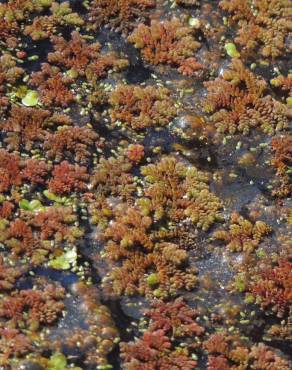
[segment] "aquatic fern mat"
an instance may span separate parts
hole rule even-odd
[[[286,0],[0,0],[0,370],[292,370],[292,202],[292,140],[291,129],[292,107],[292,1]]]

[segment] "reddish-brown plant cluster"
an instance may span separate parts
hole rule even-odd
[[[25,262],[34,266],[38,266],[47,260],[54,247],[63,246],[62,242],[73,243],[84,234],[82,229],[74,225],[76,219],[76,215],[70,207],[54,206],[42,208],[36,212],[32,211],[23,211],[20,217],[16,218],[10,222],[4,219],[1,223],[1,233],[0,240],[9,251],[11,260],[17,261],[21,257],[23,258],[22,262]]]
[[[234,361],[238,366],[242,366],[243,369],[247,368],[247,366],[249,359],[249,352],[247,348],[240,342],[239,338],[234,337],[225,333],[218,333],[210,336],[203,344],[203,348],[207,351],[208,355],[208,370],[218,370],[220,369],[227,370],[231,369],[230,361]]]
[[[33,348],[32,342],[26,335],[21,333],[18,329],[10,328],[0,328],[0,366],[9,366],[9,357],[15,358],[22,357],[29,353]]]
[[[4,149],[0,149],[0,192],[6,192],[11,189],[12,185],[20,185],[22,181],[20,166],[20,157],[15,154],[11,154]]]
[[[101,45],[97,42],[91,44],[87,43],[86,38],[79,33],[75,31],[71,33],[71,38],[68,42],[62,36],[53,36],[51,40],[56,51],[48,54],[48,61],[53,64],[57,64],[77,73],[82,76],[86,75],[89,80],[95,80],[106,75],[106,71],[110,69],[120,70],[128,66],[127,60],[122,58],[118,58],[116,54],[112,52],[105,54],[100,53]]]
[[[78,32],[74,31],[71,35],[71,39],[67,41],[62,37],[57,36],[53,36],[51,40],[54,46],[55,51],[53,53],[49,53],[48,57],[48,61],[51,63],[60,65],[65,67],[68,69],[73,69],[80,74],[84,76],[86,68],[91,61],[98,58],[101,45],[98,42],[90,44],[87,43],[85,38]]]
[[[292,152],[291,148],[292,142],[292,135],[288,135],[286,136],[277,138],[273,138],[272,143],[272,148],[274,152],[274,158],[273,163],[275,167],[281,170],[284,168],[291,166],[292,162]]]
[[[53,104],[60,106],[66,107],[69,103],[73,101],[73,95],[68,86],[74,81],[68,76],[63,76],[58,67],[52,67],[47,63],[43,63],[42,68],[40,72],[35,72],[32,74],[31,83],[32,85],[37,86],[41,96],[41,100],[44,105],[49,106]]]
[[[144,146],[139,144],[130,144],[127,149],[127,156],[129,160],[135,163],[139,163],[143,158],[145,154],[144,151]]]
[[[117,53],[113,52],[108,52],[105,54],[100,54],[99,58],[90,63],[86,69],[86,77],[89,83],[96,87],[97,85],[97,81],[101,78],[106,77],[108,73],[113,72],[117,72],[123,70],[130,65],[127,59],[120,57]],[[103,100],[102,95],[99,99]],[[98,92],[96,89],[96,96]]]
[[[170,96],[170,91],[165,88],[157,88],[153,86],[148,86],[144,88],[139,86],[124,85],[120,85],[110,94],[109,101],[111,105],[110,113],[112,121],[120,121],[130,126],[137,131],[149,127],[159,125],[166,125],[177,115],[177,109],[173,101]]]
[[[201,336],[204,332],[204,329],[196,322],[196,318],[199,316],[199,312],[197,310],[190,307],[180,298],[176,298],[173,302],[164,303],[160,302],[154,302],[151,308],[145,311],[145,315],[149,317],[150,321],[148,330],[153,332],[157,330],[162,330],[166,333],[171,335],[176,338],[183,337]]]
[[[55,240],[55,242],[59,242],[65,241],[73,243],[76,239],[82,236],[83,234],[82,230],[73,225],[76,220],[76,215],[73,211],[71,207],[49,207],[47,209],[32,216],[32,218],[30,222],[34,227],[40,231],[40,238],[42,241],[51,240]]]
[[[138,244],[143,247],[147,250],[153,250],[153,244],[149,236],[148,231],[150,228],[152,223],[152,219],[148,216],[144,216],[139,213],[139,209],[135,208],[129,208],[124,215],[123,213],[124,209],[121,207],[120,213],[116,212],[116,216],[121,216],[107,228],[104,235],[105,238],[110,239],[114,242],[118,242],[122,248],[127,248]]]
[[[9,223],[7,222],[4,229],[2,229],[1,236],[1,240],[4,245],[11,251],[11,258],[17,259],[18,256],[30,258],[30,262],[34,265],[40,264],[45,258],[51,246],[41,245],[38,240],[37,236],[33,234],[33,230],[30,225],[21,219],[17,218]]]
[[[273,157],[272,163],[277,170],[277,175],[279,178],[280,183],[278,187],[274,190],[274,194],[281,197],[285,197],[290,195],[292,191],[292,186],[290,176],[287,171],[292,165],[292,135],[285,135],[287,136],[274,138],[271,143],[274,154],[274,159]]]
[[[121,155],[116,158],[114,157],[110,157],[107,159],[103,157],[100,158],[99,163],[95,167],[91,177],[91,183],[93,187],[97,189],[99,193],[107,195],[119,196],[124,199],[129,200],[135,189],[134,179],[132,173],[131,175],[132,163],[124,156]]]
[[[212,114],[211,119],[219,132],[233,134],[240,132],[244,134],[248,134],[252,128],[258,128],[268,134],[273,134],[277,131],[284,129],[288,126],[287,113],[287,109],[285,105],[274,99],[269,95],[265,95],[267,85],[264,80],[255,76],[251,71],[244,67],[243,63],[238,59],[233,59],[231,66],[223,72],[222,76],[218,77],[213,81],[204,82],[204,84],[208,91],[207,97],[202,106],[206,112]]]
[[[280,317],[284,316],[292,302],[292,264],[290,260],[286,258],[278,258],[277,263],[271,266],[267,265],[260,265],[257,272],[252,276],[252,280],[249,282],[248,291],[250,292],[262,309],[267,310],[271,309],[274,312]]]
[[[56,194],[69,194],[75,191],[79,192],[84,191],[87,189],[86,183],[89,178],[86,167],[81,166],[77,165],[71,165],[68,161],[64,161],[55,166],[52,172],[52,177],[48,184],[49,190]]]
[[[155,223],[158,221],[166,224],[170,221],[174,223],[189,219],[197,226],[206,230],[215,222],[221,219],[220,212],[221,204],[218,198],[209,191],[208,176],[194,167],[188,167],[174,157],[165,157],[157,163],[142,167],[141,172],[145,179],[145,184],[142,196],[135,203],[130,199],[133,188],[133,176],[127,172],[131,169],[132,165],[122,157],[106,159],[102,158],[94,173],[93,186],[104,191],[109,187],[109,194],[130,200],[125,204],[119,198],[110,205],[103,197],[97,198],[97,207],[91,207],[92,216],[101,227],[106,226],[101,236],[106,243],[105,250],[103,256],[113,268],[104,279],[103,285],[117,294],[142,294],[148,296],[164,297],[176,294],[179,289],[193,290],[197,282],[197,270],[189,265],[188,254],[184,248],[177,244],[168,242],[156,236],[165,234],[157,231]],[[105,207],[106,213],[98,211],[98,205]],[[120,190],[120,185],[123,190],[128,190],[126,195]]]
[[[269,369],[274,370],[279,369],[288,370],[290,367],[289,363],[283,358],[279,356],[271,349],[262,343],[257,344],[259,345],[255,345],[251,347],[251,349],[250,356],[253,362],[252,363],[253,368],[258,370],[263,369]]]
[[[19,150],[20,146],[22,146],[27,150],[31,150],[35,143],[43,141],[45,133],[45,129],[46,121],[50,115],[50,111],[46,110],[34,108],[30,108],[21,106],[13,105],[10,112],[10,116],[5,120],[0,121],[0,128],[8,134],[4,140],[8,145],[8,150]]]
[[[53,0],[45,0],[41,1],[31,0],[33,1],[25,0],[10,0],[5,3],[6,4],[1,4],[1,14],[6,18],[13,20],[21,21],[21,20],[25,19],[30,12],[39,12],[43,10],[47,7],[51,5],[52,1]]]
[[[98,231],[99,229],[103,230],[108,224],[113,213],[110,203],[105,194],[102,194],[102,193],[98,196],[93,196],[92,193],[85,193],[83,198],[85,202],[89,203],[88,207],[88,211],[90,216],[90,220],[93,225],[98,225]]]
[[[17,45],[17,37],[20,31],[21,27],[21,23],[28,20],[29,16],[33,14],[39,13],[51,5],[53,0],[45,0],[41,1],[33,0],[9,0],[6,2],[0,4],[0,39],[9,47],[14,49]]]
[[[3,84],[7,82],[12,84],[16,82],[17,81],[19,77],[21,77],[24,72],[23,68],[17,66],[16,62],[13,58],[11,54],[5,53],[1,55],[0,62],[1,60],[0,67],[0,77],[1,89]]]
[[[199,5],[200,1],[198,0],[175,0],[175,3],[179,5],[188,6]]]
[[[76,358],[82,368],[110,368],[108,355],[120,339],[109,309],[99,299],[121,300],[123,311],[147,307],[136,330],[141,330],[141,336],[121,345],[122,368],[130,370],[192,370],[207,363],[208,370],[288,370],[290,364],[266,345],[246,342],[243,334],[251,337],[259,322],[250,318],[262,316],[263,340],[291,340],[291,259],[282,244],[275,252],[274,239],[280,240],[292,220],[285,200],[268,198],[258,192],[258,183],[250,181],[251,194],[259,194],[246,206],[252,210],[248,220],[229,210],[238,209],[224,193],[224,207],[218,196],[226,179],[238,187],[244,177],[229,171],[241,150],[255,152],[265,147],[265,133],[272,134],[287,127],[291,112],[291,74],[286,74],[284,58],[273,68],[273,79],[266,83],[267,60],[253,60],[255,49],[266,58],[276,58],[290,47],[289,0],[222,0],[217,3],[232,16],[227,19],[213,1],[185,0],[98,0],[82,1],[26,0],[5,0],[0,2],[0,243],[0,369],[81,369],[74,364]],[[270,141],[274,156],[271,163],[276,169],[281,186],[276,195],[287,196],[291,194],[291,138],[288,134]],[[240,59],[233,58],[230,66],[224,71],[222,44],[233,35],[225,30],[233,23],[240,28],[234,43],[243,47],[237,55],[250,64],[250,71]],[[225,243],[229,251],[242,252],[239,256],[227,253],[211,246],[209,229],[223,218],[223,211],[231,221],[215,232],[215,237]],[[275,229],[275,238],[252,254],[272,228],[258,218],[266,219]],[[204,66],[198,62],[211,66],[205,75],[206,98],[198,79]],[[262,130],[254,137],[240,138],[254,128]],[[230,285],[225,284],[233,266],[237,274]],[[239,294],[229,298],[230,288],[244,294],[244,303]],[[70,289],[66,291],[61,285],[39,275],[51,277]],[[272,313],[273,327],[262,315]],[[221,146],[216,130],[226,135]],[[227,153],[238,138],[235,154]],[[212,119],[202,116],[202,106]],[[245,175],[253,177],[251,165]],[[210,268],[210,279],[204,272]]]
[[[50,10],[51,14],[49,15],[38,16],[34,18],[33,23],[25,26],[24,33],[26,35],[30,35],[34,41],[42,39],[48,38],[54,33],[55,33],[58,26],[66,25],[75,26],[81,26],[84,24],[84,20],[75,12],[73,12],[68,1],[60,3],[53,1]]]
[[[152,370],[158,369],[165,370],[169,369],[178,370],[192,370],[196,366],[197,362],[191,358],[189,351],[185,348],[172,348],[171,342],[167,336],[166,337],[161,329],[155,332],[147,332],[143,334],[142,338],[133,343],[121,344],[121,349],[122,353],[121,356],[124,362],[124,368],[128,370],[134,369],[139,370],[147,369]]]
[[[153,220],[148,216],[143,216],[140,209],[136,207],[129,208],[126,204],[118,206],[115,210],[115,220],[107,226],[103,234],[103,238],[107,241],[104,256],[108,263],[113,264],[112,270],[105,278],[103,283],[105,287],[109,287],[114,293],[131,295],[138,294],[149,296],[164,297],[171,295],[175,295],[179,289],[191,290],[197,285],[197,270],[188,265],[188,256],[185,250],[181,249],[178,245],[170,243],[158,243],[154,244],[151,240],[150,235]]]
[[[7,264],[2,256],[0,256],[0,292],[5,291],[12,290],[13,288],[15,283],[22,274],[23,272],[22,270],[16,267],[11,266],[7,265]]]
[[[282,341],[285,343],[287,341],[291,341],[292,339],[292,309],[290,306],[289,313],[287,319],[281,320],[281,323],[272,325],[267,331],[267,337],[272,340],[277,340]]]
[[[134,27],[135,21],[140,20],[140,21],[145,20],[148,14],[148,10],[155,7],[156,3],[156,0],[93,0],[91,4],[90,11],[90,20],[94,29],[98,28],[102,25],[107,25],[112,28],[118,31],[122,31],[126,33]]]
[[[46,178],[48,175],[50,171],[51,167],[49,164],[42,160],[33,159],[29,158],[25,162],[24,168],[21,173],[23,179],[27,180],[30,183],[34,185],[40,184],[44,184],[46,182]]]
[[[25,34],[30,36],[34,41],[48,38],[54,33],[55,29],[56,22],[52,16],[38,16],[40,17],[35,17],[35,18],[32,24],[26,26],[24,32]]]
[[[65,290],[59,286],[51,284],[46,286],[43,291],[30,289],[26,290],[15,291],[9,296],[4,297],[1,301],[0,306],[0,317],[7,319],[13,325],[20,328],[24,326],[32,328],[35,330],[41,324],[52,324],[58,318],[65,306],[62,301],[65,296]]]
[[[14,204],[12,202],[8,201],[4,201],[4,200],[0,198],[0,220],[1,218],[5,219],[9,219],[12,214],[13,214]]]
[[[227,0],[223,0],[218,4],[221,8],[230,13],[232,22],[239,24],[239,29],[235,41],[243,48],[243,52],[249,54],[259,49],[261,54],[265,57],[275,58],[281,56],[284,52],[286,48],[285,42],[285,38],[288,32],[291,32],[292,28],[291,20],[288,15],[291,8],[289,0],[270,0],[272,1],[255,0],[252,4],[247,0],[235,0],[231,1]]]
[[[145,197],[139,201],[143,212],[147,214],[154,214],[155,219],[160,220],[164,217],[176,222],[189,218],[196,226],[206,230],[215,222],[222,219],[220,215],[221,202],[216,196],[209,191],[208,180],[208,175],[200,171],[195,167],[188,167],[182,162],[177,160],[175,157],[168,156],[163,158],[157,163],[142,167],[141,171],[145,178]]]
[[[281,75],[277,76],[277,77],[272,79],[270,82],[273,87],[279,88],[283,91],[288,93],[289,97],[292,97],[292,74],[288,74],[287,76]]]
[[[54,133],[47,133],[46,139],[44,143],[44,148],[47,152],[48,157],[57,160],[55,161],[60,161],[63,159],[72,159],[78,162],[82,163],[86,163],[91,155],[91,151],[95,149],[99,144],[99,137],[93,129],[86,127],[65,127],[60,130]]]
[[[228,249],[233,252],[238,252],[243,251],[249,253],[254,251],[262,240],[264,236],[272,231],[272,228],[262,221],[256,221],[255,224],[244,218],[237,213],[233,213],[231,216],[229,231],[223,230],[218,230],[213,234],[216,239],[224,241],[227,245]]]
[[[279,369],[286,370],[290,368],[289,363],[283,358],[279,356],[272,350],[262,343],[250,346],[246,343],[242,341],[239,337],[233,336],[224,332],[222,333],[217,333],[210,336],[209,339],[204,342],[203,346],[208,354],[208,370],[238,370],[253,369],[262,370],[266,369],[275,370]]]
[[[150,318],[150,322],[146,332],[139,338],[132,342],[121,344],[121,356],[124,362],[124,368],[130,370],[130,369],[141,370],[146,369],[153,370],[158,369],[165,370],[169,369],[178,370],[191,370],[195,368],[198,363],[191,357],[191,346],[176,347],[175,342],[176,339],[182,337],[186,340],[193,340],[194,336],[201,336],[204,330],[195,320],[199,313],[195,309],[191,309],[183,300],[178,299],[172,302],[166,303],[159,302],[154,304],[151,309],[144,313]]]
[[[52,113],[52,115],[48,117],[44,123],[44,128],[45,126],[46,130],[56,129],[60,129],[67,126],[71,126],[73,125],[73,121],[71,117],[68,115],[57,111]]]
[[[155,20],[151,21],[151,25],[140,24],[128,38],[129,41],[134,44],[136,48],[140,49],[144,60],[154,65],[163,64],[178,67],[179,72],[185,75],[193,75],[199,70],[203,68],[201,64],[197,62],[194,56],[195,51],[201,46],[200,42],[196,41],[193,28],[184,25],[178,18],[174,18],[169,21],[160,22]]]
[[[16,36],[18,32],[18,27],[19,29],[17,22],[13,21],[9,21],[3,17],[4,11],[2,5],[4,4],[0,4],[1,6],[0,13],[1,11],[2,18],[0,24],[0,40],[2,41],[6,40],[7,46],[11,47],[15,47],[17,44],[17,38]]]
[[[8,104],[8,100],[3,94],[5,93],[6,89],[6,83],[13,84],[23,75],[24,71],[24,69],[20,67],[18,67],[16,61],[13,59],[11,54],[7,53],[3,53],[0,58],[0,106]],[[1,37],[1,25],[0,27],[0,39]]]

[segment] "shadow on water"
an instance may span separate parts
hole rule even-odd
[[[25,40],[28,46],[24,49],[27,53],[28,58],[26,59],[22,65],[22,67],[28,71],[28,72],[39,71],[41,68],[41,64],[47,62],[47,58],[48,54],[49,53],[53,51],[53,47],[50,41],[48,40],[42,40],[36,41],[32,44],[30,37],[26,37]],[[37,56],[37,60],[29,60],[29,57],[34,57],[32,56]]]
[[[79,15],[83,15],[87,13],[87,10],[85,6],[84,7],[84,2],[81,0],[70,0],[70,6],[73,12],[77,12]],[[66,2],[68,0],[62,0],[62,2]]]
[[[126,73],[126,79],[129,84],[135,84],[144,82],[151,77],[151,71],[143,66],[142,63],[136,63],[138,64],[129,67]]]

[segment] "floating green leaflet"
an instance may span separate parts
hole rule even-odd
[[[233,58],[238,58],[240,57],[240,53],[237,50],[235,44],[231,43],[226,43],[225,45],[225,49],[228,55]]]
[[[22,102],[25,106],[29,107],[36,106],[38,104],[39,100],[39,95],[37,91],[29,90],[26,95],[22,98]]]
[[[19,203],[19,207],[22,209],[29,211],[36,211],[42,209],[44,208],[39,200],[33,200],[29,202],[28,200],[24,199],[22,199]]]
[[[69,270],[72,265],[76,264],[77,257],[77,253],[75,249],[71,249],[73,250],[68,251],[60,256],[57,257],[49,262],[50,267],[51,267],[58,270]]]
[[[43,192],[44,196],[50,200],[55,202],[58,203],[64,204],[68,204],[70,203],[70,199],[66,197],[60,197],[53,193],[48,190],[44,190]]]
[[[152,287],[158,284],[159,282],[158,275],[155,273],[150,274],[147,278],[147,282],[148,286]]]

